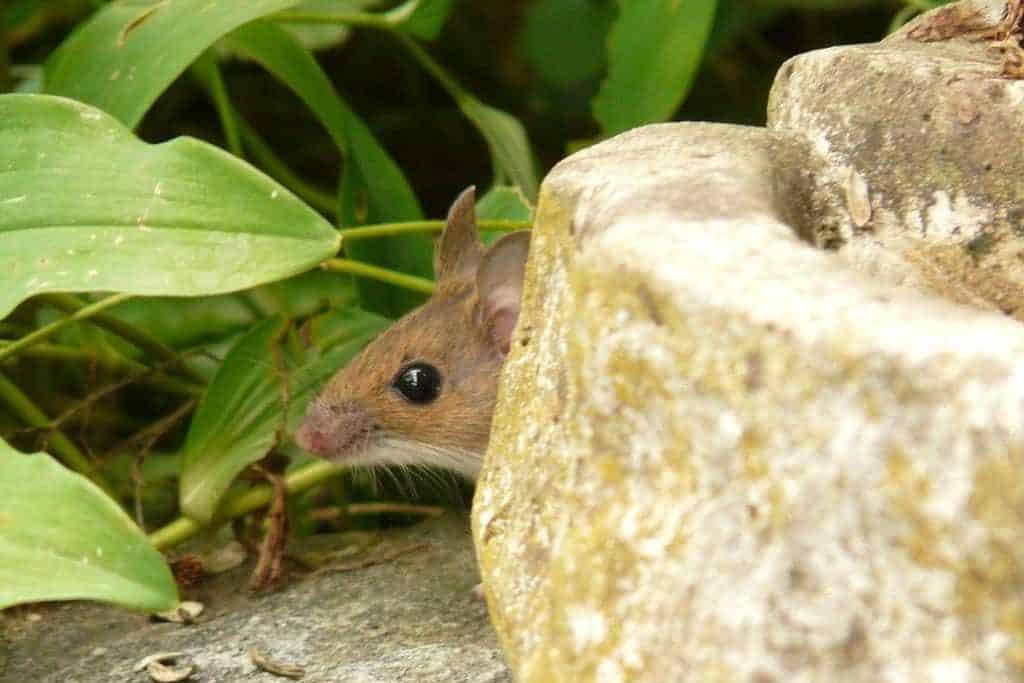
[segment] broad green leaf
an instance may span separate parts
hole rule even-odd
[[[253,324],[259,313],[247,299],[251,292],[244,292],[217,296],[132,299],[109,310],[111,314],[141,329],[171,348],[185,350],[218,340],[247,328]]]
[[[306,103],[329,132],[345,158],[341,214],[346,225],[355,222],[387,222],[419,219],[423,216],[417,200],[401,170],[377,141],[369,129],[342,100],[316,61],[290,36],[279,27],[268,22],[256,22],[233,32],[225,41],[233,50],[258,62],[295,92]],[[347,254],[358,259],[423,277],[432,277],[432,244],[425,235],[406,235],[376,240],[363,240],[345,246]],[[396,317],[423,301],[423,295],[375,282],[359,281],[357,285],[364,308]]]
[[[388,320],[354,309],[329,313],[314,324],[311,335],[321,352],[309,351],[301,358],[279,342],[286,329],[281,318],[269,318],[241,338],[232,349],[207,389],[193,418],[184,449],[184,465],[179,488],[181,507],[189,517],[205,522],[212,519],[219,503],[235,478],[246,466],[263,458],[274,445],[284,420],[289,433],[296,426],[315,390],[387,324]],[[285,395],[288,399],[288,412],[285,416]]]
[[[96,600],[147,611],[169,610],[177,603],[176,586],[166,563],[138,528],[116,503],[85,478],[66,469],[46,454],[22,455],[0,440],[0,610],[16,604],[44,601],[78,599]]]
[[[494,186],[476,203],[476,214],[479,219],[504,220],[527,220],[531,218],[532,208],[516,187],[502,186]],[[486,245],[503,236],[507,231],[482,231],[481,237]]]
[[[293,7],[299,0],[121,0],[105,6],[73,33],[49,59],[46,66],[45,87],[47,92],[65,96],[91,104],[111,114],[130,128],[134,128],[159,95],[195,60],[220,37],[241,25],[271,13]]]
[[[615,4],[611,2],[596,2],[592,0],[540,0],[528,6],[524,29],[521,35],[522,52],[533,72],[546,82],[563,90],[583,81],[594,80],[602,73],[606,60],[605,45],[608,32],[615,15]],[[565,30],[570,25],[573,30]]]
[[[611,31],[608,56],[609,70],[608,77],[593,102],[593,110],[605,136],[610,136],[640,125],[665,120],[671,116],[687,93],[697,72],[715,13],[716,0],[651,0],[644,2],[619,2],[620,14]]]
[[[242,161],[210,145],[185,137],[155,146],[141,142],[113,118],[87,105],[49,95],[0,95],[0,164],[7,170],[0,178],[0,319],[25,298],[46,291],[115,291],[141,295],[189,296],[227,292],[247,288],[306,270],[337,251],[338,235],[322,217],[276,183]]]
[[[488,190],[476,204],[476,214],[479,219],[502,220],[521,220],[525,221],[531,218],[533,207],[522,194],[517,187],[496,185]]]
[[[454,0],[408,0],[401,5],[386,13],[386,17],[403,32],[428,41],[436,39],[440,33],[454,3]]]
[[[489,106],[467,94],[456,99],[461,109],[480,131],[485,139],[496,168],[496,182],[506,181],[516,185],[530,202],[535,202],[537,197],[538,183],[531,150],[524,127],[517,119],[503,111]]]

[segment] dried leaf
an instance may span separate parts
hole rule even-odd
[[[158,662],[158,663],[167,662],[173,663],[177,659],[185,656],[184,652],[159,652],[147,656],[140,660],[132,669],[137,672],[142,671],[148,667],[151,663]]]
[[[174,623],[189,624],[193,623],[198,616],[203,612],[205,606],[201,603],[192,601],[183,601],[175,608],[168,611],[155,613],[153,616],[160,620]]]
[[[188,679],[196,670],[195,665],[189,665],[183,668],[175,669],[154,660],[146,667],[146,671],[151,680],[161,683],[176,683]]]
[[[249,651],[249,656],[254,665],[258,668],[266,672],[279,676],[286,677],[292,679],[301,679],[305,674],[305,670],[300,666],[290,664],[271,659],[254,648]]]
[[[204,574],[211,575],[222,573],[240,566],[246,559],[248,554],[244,546],[237,541],[233,540],[225,545],[201,557]]]

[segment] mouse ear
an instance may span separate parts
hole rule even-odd
[[[461,193],[450,208],[444,229],[441,235],[435,252],[434,265],[435,278],[439,281],[460,277],[470,276],[478,267],[482,258],[483,248],[478,234],[475,217],[475,186],[470,186]]]
[[[477,273],[477,284],[480,318],[499,351],[506,355],[510,348],[511,338],[519,317],[526,261],[529,249],[530,231],[518,231],[504,236],[492,245],[484,256]]]

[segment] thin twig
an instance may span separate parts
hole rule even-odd
[[[64,433],[57,429],[51,429],[44,448],[51,451],[63,462],[77,472],[87,477],[107,492],[113,492],[110,485],[92,463]],[[17,416],[33,427],[45,428],[52,421],[32,400],[4,375],[0,373],[0,398],[11,410]]]
[[[141,442],[141,447],[133,460],[132,477],[134,485],[133,492],[136,520],[139,528],[145,531],[146,527],[142,502],[142,489],[145,483],[141,469],[153,446],[159,438],[165,434],[179,421],[194,410],[199,399],[193,399],[184,403],[168,415],[148,426],[130,439],[135,442]]]
[[[379,514],[394,514],[421,515],[429,517],[436,517],[444,514],[444,508],[434,506],[387,502],[378,502],[376,503],[353,503],[342,506],[330,506],[312,510],[309,515],[312,520],[325,521],[335,520],[347,516]]]

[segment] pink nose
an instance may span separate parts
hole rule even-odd
[[[331,443],[330,435],[326,432],[317,428],[310,420],[305,420],[295,434],[296,443],[304,450],[317,455],[327,455],[331,449]]]
[[[343,459],[366,447],[369,436],[372,430],[372,421],[366,410],[352,401],[345,401],[338,403],[328,403],[324,401],[314,401],[310,406],[303,422],[295,434],[295,442],[307,452],[333,460]]]

